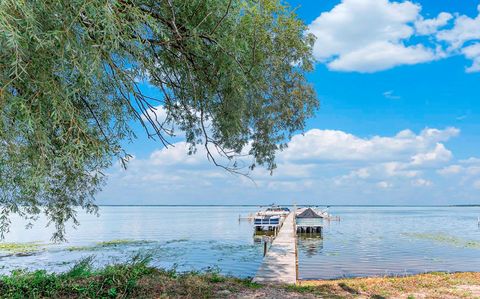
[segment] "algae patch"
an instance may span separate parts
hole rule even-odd
[[[476,249],[480,249],[480,241],[467,240],[460,238],[447,235],[438,233],[404,233],[403,235],[417,239],[428,240],[457,247],[466,248]]]
[[[151,243],[154,241],[141,240],[119,239],[116,240],[113,240],[98,242],[96,244],[89,246],[72,246],[67,248],[68,251],[92,251],[118,247],[125,246],[139,246]]]
[[[33,254],[41,250],[42,249],[42,245],[38,243],[0,243],[0,253],[6,253],[9,255],[19,255],[17,256],[29,255]]]
[[[170,240],[165,242],[165,245],[177,243],[187,242],[190,240],[186,238],[182,238],[184,239],[178,239]]]

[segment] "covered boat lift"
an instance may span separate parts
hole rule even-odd
[[[322,233],[323,225],[323,217],[316,212],[312,208],[307,208],[296,216],[296,229],[297,233],[305,233],[320,234],[321,237],[323,237]]]

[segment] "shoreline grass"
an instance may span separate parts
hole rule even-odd
[[[300,289],[312,290],[319,289],[327,289],[332,293],[341,294],[343,298],[354,298],[358,297],[367,298],[480,298],[480,272],[459,272],[455,273],[435,272],[402,276],[372,277],[339,279],[331,280],[308,280],[300,281],[295,288]]]
[[[400,277],[380,277],[327,280],[301,281],[296,285],[287,285],[275,286],[252,283],[251,280],[220,275],[218,272],[181,272],[156,268],[149,266],[149,257],[136,256],[131,262],[106,266],[102,268],[92,267],[93,257],[87,258],[72,266],[69,271],[62,273],[49,273],[43,270],[32,271],[16,270],[7,275],[0,276],[0,298],[236,298],[240,297],[263,298],[410,298],[480,298],[480,272],[446,273],[431,273]]]

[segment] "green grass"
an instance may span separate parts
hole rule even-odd
[[[100,269],[92,267],[93,257],[88,257],[73,265],[69,271],[62,273],[49,273],[43,270],[32,271],[16,270],[7,275],[0,276],[0,298],[131,298],[135,297],[145,298],[171,297],[196,298],[212,298],[217,291],[222,290],[239,291],[240,289],[261,287],[249,280],[223,276],[216,271],[202,272],[178,272],[174,269],[169,270],[159,269],[148,266],[149,258],[137,256],[129,263],[110,265]]]
[[[382,298],[397,297],[401,295],[413,297],[441,298],[447,295],[453,298],[474,298],[472,294],[457,286],[480,286],[480,273],[435,273],[401,277],[360,278],[319,281],[304,281],[295,286],[266,286],[254,283],[247,279],[224,276],[215,270],[204,272],[179,272],[174,269],[167,270],[150,267],[148,256],[138,256],[127,263],[111,265],[101,268],[92,267],[93,257],[87,257],[71,267],[69,271],[62,273],[49,273],[42,270],[34,271],[16,270],[7,275],[0,276],[0,298],[142,298],[222,298],[231,296],[259,298],[267,294],[273,298],[283,298],[294,294],[299,298],[310,296],[317,296],[321,298],[354,298],[361,296],[368,298]]]
[[[89,257],[76,264],[67,272],[59,274],[49,273],[43,270],[30,272],[22,270],[15,270],[9,275],[0,276],[0,298],[40,298],[44,297],[65,298],[77,297],[90,298],[114,298],[120,295],[125,296],[129,296],[135,289],[138,279],[148,274],[152,273],[153,269],[147,266],[148,259],[137,257],[132,262],[125,264],[108,266],[102,269],[97,270],[92,267],[92,258]]]

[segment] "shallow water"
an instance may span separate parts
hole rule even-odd
[[[125,206],[117,207],[105,206],[100,208],[100,217],[89,215],[80,215],[80,226],[76,229],[68,229],[68,243],[56,245],[52,244],[42,247],[40,251],[30,256],[8,256],[0,257],[0,271],[4,273],[16,268],[45,268],[55,271],[63,271],[68,269],[72,263],[84,257],[94,255],[97,265],[128,260],[140,251],[152,255],[152,265],[170,268],[175,267],[179,270],[205,270],[218,267],[223,273],[244,277],[253,275],[261,262],[263,249],[260,244],[256,244],[252,238],[253,232],[250,222],[237,220],[240,214],[246,215],[257,211],[256,207],[197,207]],[[20,221],[15,221],[12,229],[6,238],[5,242],[35,242],[39,244],[46,244],[50,243],[51,230],[45,230],[41,222],[36,224],[33,229],[25,230]],[[117,245],[105,246],[98,242],[120,240]]]
[[[332,207],[329,212],[342,218],[340,222],[325,222],[324,240],[299,239],[299,277],[303,279],[348,277],[359,276],[404,275],[432,271],[480,271],[480,229],[477,223],[477,216],[480,216],[480,208],[476,207]]]
[[[101,217],[80,214],[81,225],[77,230],[69,229],[67,237],[70,242],[63,244],[50,244],[51,229],[44,229],[44,223],[38,223],[31,229],[25,231],[23,222],[16,220],[5,242],[33,242],[37,245],[34,254],[27,256],[16,256],[9,252],[0,250],[0,272],[5,273],[17,268],[46,269],[53,271],[66,271],[73,262],[93,254],[97,264],[125,261],[140,251],[152,254],[152,265],[162,267],[175,267],[179,270],[204,270],[217,267],[222,273],[244,277],[253,276],[262,260],[263,245],[254,241],[252,225],[249,221],[238,221],[238,216],[255,212],[257,207],[167,207],[163,206],[133,207],[105,207],[100,209]],[[480,271],[480,229],[477,225],[477,218],[480,214],[480,208],[476,207],[332,207],[329,212],[341,217],[341,222],[325,222],[324,239],[299,238],[299,278],[329,278],[393,274],[408,274],[429,271]]]

